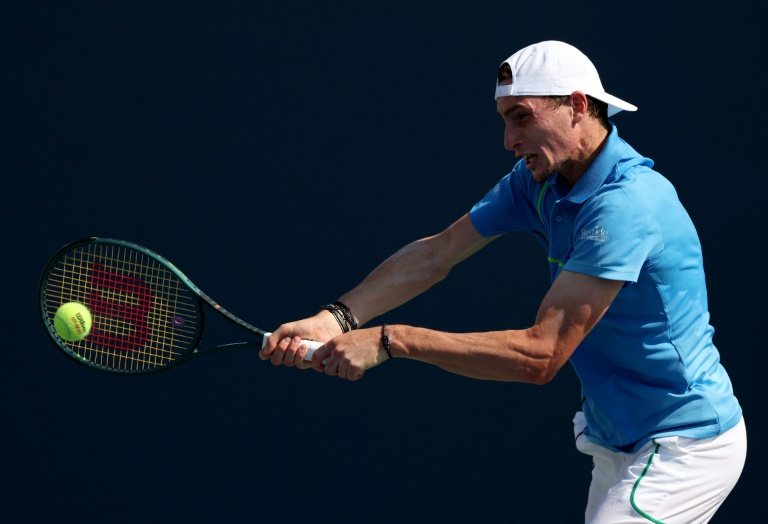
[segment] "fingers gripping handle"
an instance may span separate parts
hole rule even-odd
[[[310,361],[316,349],[317,349],[323,345],[322,343],[315,341],[308,340],[304,340],[301,342],[307,346],[307,352],[305,356],[304,355],[304,360]],[[268,332],[264,333],[262,347],[266,344],[266,340],[272,333]]]

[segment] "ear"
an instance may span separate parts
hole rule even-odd
[[[574,120],[577,122],[582,120],[586,116],[589,105],[589,101],[584,93],[579,91],[574,91],[570,96],[570,102],[574,112]]]

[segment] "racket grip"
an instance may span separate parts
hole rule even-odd
[[[307,352],[305,356],[304,355],[304,360],[310,361],[316,349],[317,349],[323,345],[322,343],[316,341],[306,340],[301,341],[307,346]],[[262,346],[263,348],[266,343],[267,338],[273,333],[268,332],[264,333]]]

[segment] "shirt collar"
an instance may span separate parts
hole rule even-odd
[[[603,148],[596,158],[576,184],[567,194],[562,200],[568,201],[579,204],[584,202],[602,186],[621,158],[623,151],[622,142],[618,135],[616,127],[611,123],[609,123],[611,130],[607,138]],[[557,175],[558,182],[565,182],[558,173]]]

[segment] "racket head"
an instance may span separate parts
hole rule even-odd
[[[138,375],[156,372],[177,364],[194,353],[203,336],[204,317],[200,291],[171,263],[156,253],[132,243],[111,239],[91,238],[70,243],[60,249],[48,262],[41,276],[38,292],[39,311],[47,333],[59,349],[79,363],[101,371],[125,375]],[[89,334],[81,340],[69,341],[62,338],[53,325],[57,309],[66,302],[81,302],[91,311],[92,326]]]

